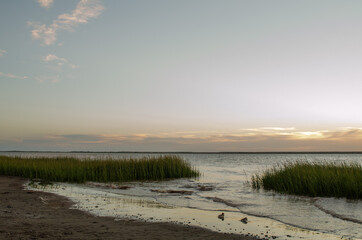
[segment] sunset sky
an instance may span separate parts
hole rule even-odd
[[[125,1],[107,0],[2,0],[0,7],[0,150],[103,151],[314,151],[362,151],[362,1],[306,0],[302,1],[214,0],[129,0]]]

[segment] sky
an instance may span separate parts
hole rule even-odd
[[[180,1],[150,0],[2,0],[0,7],[0,151],[12,150],[59,151],[187,151],[213,152],[228,151],[244,152],[273,151],[362,151],[362,27],[362,1],[308,0],[300,1],[278,0],[271,1],[247,0],[184,0]]]

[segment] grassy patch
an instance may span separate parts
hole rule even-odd
[[[357,163],[317,163],[297,162],[295,163],[288,163],[284,164],[280,167],[276,167],[265,171],[259,175],[257,174],[252,177],[252,187],[255,189],[263,188],[266,190],[273,190],[282,193],[310,196],[314,197],[318,196],[323,197],[345,197],[351,199],[362,199],[362,166]]]
[[[0,156],[0,175],[15,176],[19,176],[32,179],[41,179],[42,181],[71,182],[75,182],[80,183],[88,181],[103,182],[145,181],[146,180],[162,180],[175,178],[198,177],[200,174],[196,169],[179,157],[173,156],[148,157],[140,159],[114,160],[90,160],[88,159],[82,160],[74,158],[27,158]]]

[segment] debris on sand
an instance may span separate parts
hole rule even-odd
[[[248,222],[248,221],[247,217],[244,218],[240,220],[240,221],[244,223],[245,224],[249,223]]]
[[[220,213],[222,214],[218,215],[218,218],[222,220],[223,222],[224,220],[224,213]]]

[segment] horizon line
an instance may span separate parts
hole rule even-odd
[[[0,150],[0,153],[11,152],[17,152],[22,153],[26,152],[39,153],[132,153],[165,154],[165,153],[172,154],[362,154],[362,151],[241,151],[243,152],[235,151],[220,151],[216,152],[200,151],[63,151],[55,150],[57,151],[47,150],[39,150],[31,151],[33,150],[28,151],[20,150]]]

